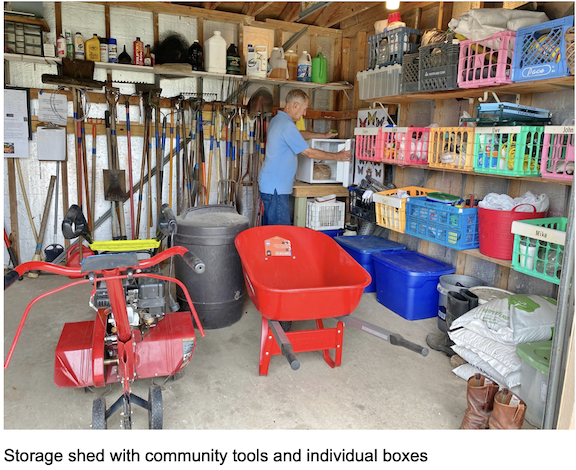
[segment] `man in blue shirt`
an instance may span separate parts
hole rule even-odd
[[[266,146],[266,155],[258,179],[260,194],[264,206],[263,225],[291,225],[289,206],[289,197],[293,190],[293,185],[298,163],[297,155],[301,153],[310,159],[321,160],[351,161],[351,151],[343,151],[336,153],[325,152],[321,150],[310,148],[305,140],[313,138],[330,138],[337,137],[336,133],[329,132],[325,134],[303,131],[299,131],[295,124],[306,112],[309,102],[308,96],[301,89],[293,89],[286,95],[286,104],[283,110],[279,110],[276,116],[272,119],[268,128]]]

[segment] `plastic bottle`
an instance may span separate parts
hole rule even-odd
[[[85,55],[84,42],[82,34],[79,32],[77,32],[74,37],[74,59],[80,60],[84,60],[85,59]]]
[[[66,57],[67,50],[66,39],[62,34],[57,40],[57,57],[60,58]]]
[[[133,44],[134,46],[134,64],[136,65],[140,65],[140,66],[144,65],[144,45],[142,41],[141,42],[140,37],[137,37]]]
[[[148,45],[145,46],[145,52],[143,58],[143,65],[146,66],[153,66],[153,62],[150,47],[149,43]]]
[[[285,55],[287,62],[287,66],[288,70],[289,80],[297,80],[298,57],[296,53],[292,50],[288,50]]]
[[[97,34],[93,34],[93,37],[85,42],[85,51],[86,59],[92,61],[100,61],[100,40]]]
[[[196,39],[189,49],[188,54],[189,62],[193,70],[198,71],[203,71],[203,51],[202,47]]]
[[[298,61],[297,76],[297,81],[311,82],[311,56],[307,53],[308,52],[304,50]]]
[[[109,62],[108,40],[107,38],[101,38],[99,39],[100,43],[100,61],[103,62]]]
[[[108,59],[109,63],[118,63],[117,43],[116,39],[112,38],[108,38]]]
[[[72,35],[70,31],[66,31],[65,33],[66,43],[66,57],[70,59],[74,59],[74,46],[72,38]]]
[[[240,65],[241,59],[236,45],[232,44],[227,48],[226,65],[226,74],[240,75],[241,71],[240,70]]]
[[[226,73],[226,60],[227,54],[226,45],[226,41],[222,36],[220,31],[214,31],[214,35],[205,41],[204,48],[204,53],[205,69],[207,72],[224,74]]]

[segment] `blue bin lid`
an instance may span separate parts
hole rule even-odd
[[[406,246],[401,244],[378,236],[370,235],[360,235],[358,236],[346,236],[336,237],[335,239],[341,246],[349,248],[361,253],[369,254],[381,251],[390,251],[405,250]]]
[[[450,274],[455,272],[455,267],[451,265],[428,257],[413,251],[393,251],[391,252],[376,252],[371,255],[373,260],[409,276],[427,276],[431,275],[438,276],[446,274]]]

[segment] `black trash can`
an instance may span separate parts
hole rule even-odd
[[[234,207],[222,205],[207,205],[188,209],[186,213],[177,217],[177,232],[174,238],[174,244],[189,249],[205,263],[205,272],[199,275],[191,270],[179,257],[175,257],[175,275],[187,288],[204,329],[219,329],[233,324],[241,318],[245,288],[240,258],[234,244],[235,236],[249,227],[249,221],[245,216],[239,215]],[[181,289],[177,286],[177,297],[183,312],[190,309]]]

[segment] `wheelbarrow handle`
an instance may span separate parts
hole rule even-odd
[[[4,277],[5,283],[4,290],[8,289],[11,286],[20,278],[20,274],[15,270],[10,270]]]
[[[300,366],[299,362],[294,354],[292,345],[282,327],[278,321],[268,320],[270,329],[274,336],[282,353],[287,359],[293,371],[294,370],[298,370]]]
[[[423,356],[427,356],[429,352],[428,349],[417,344],[411,342],[403,338],[401,335],[395,333],[390,335],[390,342],[392,345],[401,346],[406,348]]]

